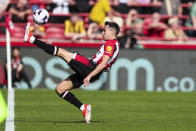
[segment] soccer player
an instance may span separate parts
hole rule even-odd
[[[117,24],[113,22],[105,22],[104,28],[102,32],[103,37],[106,42],[100,48],[96,54],[90,60],[79,54],[75,53],[69,52],[66,50],[46,43],[35,38],[32,34],[30,30],[30,23],[27,23],[27,25],[25,31],[24,42],[28,43],[32,43],[42,49],[47,53],[51,55],[58,56],[65,60],[65,61],[75,72],[74,74],[70,76],[66,79],[56,86],[56,93],[65,100],[79,108],[81,110],[86,121],[86,123],[89,123],[91,118],[91,105],[89,104],[84,104],[79,101],[70,90],[73,89],[79,88],[83,83],[85,87],[89,85],[89,83],[94,81],[98,79],[102,73],[104,71],[108,71],[112,65],[116,60],[119,53],[119,43],[117,40],[117,36],[120,30],[118,24]]]

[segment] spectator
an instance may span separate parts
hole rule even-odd
[[[134,0],[134,4],[150,4],[151,2],[151,0]]]
[[[117,37],[118,40],[120,44],[121,47],[123,43],[124,45],[126,37],[124,35],[124,23],[123,19],[119,14],[115,12],[110,12],[112,13],[108,13],[108,16],[104,19],[105,23],[106,21],[113,22],[117,23],[119,25],[120,29],[120,31]]]
[[[117,14],[116,16],[116,13],[112,12],[111,13],[110,12],[106,18],[105,16],[104,22],[105,24],[105,21],[114,22],[118,24],[120,28],[120,33],[119,31],[118,37],[120,37],[124,35],[124,28],[123,30],[124,23],[123,18],[119,15]]]
[[[31,9],[29,9],[28,5],[27,0],[18,0],[18,2],[11,7],[10,10],[9,10],[12,15],[12,21],[15,22],[20,22],[24,23],[27,22],[27,18],[28,14],[30,14],[32,12]]]
[[[170,15],[182,15],[183,10],[182,9],[180,0],[163,0],[162,5],[160,10],[160,14],[168,15],[172,16]]]
[[[5,17],[3,15],[4,11],[7,9],[8,5],[10,2],[10,0],[0,0],[0,23],[3,22],[5,22]],[[5,34],[5,27],[0,27],[0,34]]]
[[[72,37],[70,38],[74,41],[79,39],[85,36],[86,35],[86,31],[84,27],[84,23],[82,19],[75,13],[73,13],[70,19],[71,20],[66,20],[65,23],[65,33],[64,33],[66,37]]]
[[[159,13],[155,13],[157,12],[153,13],[152,17],[150,18],[146,18],[143,23],[143,32],[144,36],[159,37],[163,37],[165,29],[169,28],[168,27],[166,24],[160,21],[160,17]]]
[[[138,36],[142,36],[143,35],[143,31],[142,29],[143,23],[142,19],[139,18],[138,15],[137,11],[135,9],[131,9],[128,14],[126,20],[126,26],[130,27],[131,25],[132,29],[131,30],[127,30],[126,33],[127,37],[126,39],[125,46],[123,47],[128,48],[134,48],[137,43],[137,38]]]
[[[12,52],[11,66],[12,70],[12,83],[15,84],[13,83],[18,82],[22,80],[23,78],[24,80],[27,84],[30,89],[32,87],[26,74],[24,71],[24,66],[22,61],[22,57],[20,55],[20,48],[17,47],[13,47]],[[7,70],[7,63],[6,65],[6,72]]]
[[[157,8],[155,7],[141,7],[143,8],[139,7],[133,5],[138,4],[149,4],[151,3],[155,5],[160,5],[160,2],[157,0],[114,0],[113,4],[116,10],[121,13],[125,13],[127,14],[130,9],[137,9],[140,13],[144,14],[145,13],[151,13],[155,10],[157,10]]]
[[[49,10],[51,6],[51,0],[35,0],[31,5],[32,10],[34,13],[37,9],[41,8]],[[46,2],[49,4],[45,4],[41,2]],[[29,0],[29,1],[30,1],[31,0]],[[50,9],[50,11],[51,11],[51,10]]]
[[[90,20],[91,22],[95,22],[99,23],[99,25],[103,26],[104,24],[104,20],[106,16],[110,16],[111,12],[112,13],[118,14],[116,11],[111,8],[110,4],[111,0],[99,0],[92,9],[90,13]]]
[[[172,40],[176,40],[176,39],[180,41],[183,41],[188,39],[188,38],[184,32],[181,28],[179,24],[179,21],[177,17],[172,17],[174,18],[170,18],[168,22],[168,23],[170,26],[171,27],[167,29],[164,34],[165,39]]]
[[[181,7],[183,8],[183,14],[187,15],[190,11],[193,4],[195,0],[181,0],[181,4],[187,4],[189,6],[186,8]]]
[[[134,2],[132,3],[137,4],[148,4],[161,5],[161,2],[158,0],[133,0]],[[152,7],[151,6],[151,8],[152,8]]]
[[[102,39],[101,31],[98,23],[93,22],[93,23],[90,24],[88,30],[87,29],[87,34],[88,38],[93,39]]]
[[[53,14],[69,14],[69,0],[51,0],[52,4],[54,4],[54,7],[52,11]]]
[[[70,0],[70,8],[71,12],[90,12],[91,7],[95,4],[95,0]]]
[[[64,22],[66,17],[58,16],[56,16],[57,15],[63,15],[61,14],[66,15],[68,15],[70,12],[70,7],[69,9],[70,4],[70,0],[44,0],[47,1],[49,4],[50,2],[50,4],[46,6],[47,11],[52,12],[52,14],[54,14],[55,16],[52,15],[49,20],[51,23],[62,23]]]
[[[142,19],[138,17],[138,14],[136,10],[135,9],[131,9],[128,14],[126,18],[126,26],[131,26],[134,28],[130,31],[138,34],[142,34],[142,27],[143,23]]]
[[[150,7],[146,6],[142,6],[142,7],[143,8],[139,7],[136,8],[139,13],[142,14],[153,14],[151,13],[159,11],[161,3],[161,2],[158,1],[160,0],[134,0],[135,2],[133,3],[138,4],[152,4],[155,6],[148,6]]]
[[[2,16],[2,15],[7,8],[9,3],[10,3],[10,0],[1,0],[0,3],[0,20]]]
[[[187,27],[191,27],[194,29],[192,30],[187,31],[187,35],[190,37],[196,37],[196,2],[194,2],[191,9],[188,20],[186,21],[186,25]]]
[[[129,10],[131,5],[133,5],[135,2],[135,0],[114,0],[114,4],[113,2],[115,10],[121,13],[128,13]]]

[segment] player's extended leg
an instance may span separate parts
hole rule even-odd
[[[74,53],[68,52],[68,51],[61,48],[59,48],[55,46],[51,45],[37,39],[33,36],[32,35],[31,31],[30,30],[30,23],[27,23],[27,25],[25,31],[24,42],[31,43],[35,44],[37,46],[43,50],[47,53],[51,55],[56,55],[61,57],[62,58],[68,63],[70,62],[74,55]]]
[[[70,103],[74,105],[79,108],[82,112],[85,118],[86,122],[86,123],[90,123],[91,115],[91,105],[87,104],[83,104],[76,98],[74,94],[69,91],[73,88],[73,84],[70,78],[67,78],[67,79],[63,81],[59,84],[57,85],[56,89],[56,93],[61,97]]]

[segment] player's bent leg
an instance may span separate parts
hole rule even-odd
[[[83,104],[73,95],[75,94],[73,94],[69,91],[73,88],[73,84],[70,78],[67,78],[67,79],[63,81],[58,85],[57,85],[56,89],[56,93],[61,97],[70,103],[74,105],[80,109]]]
[[[82,112],[85,119],[86,123],[90,123],[91,115],[91,105],[89,104],[83,104],[76,98],[74,94],[69,91],[72,89],[73,89],[73,84],[70,78],[67,78],[67,79],[63,81],[58,85],[57,85],[56,89],[56,93],[61,97],[70,103],[74,105],[79,108]]]
[[[73,87],[72,80],[71,82],[70,78],[67,78],[67,79],[63,81],[59,84],[56,86],[56,93],[60,95],[64,92],[67,91],[71,90]]]

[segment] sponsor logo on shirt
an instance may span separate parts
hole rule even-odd
[[[109,53],[111,53],[112,47],[111,46],[107,46],[106,48],[106,52]]]

